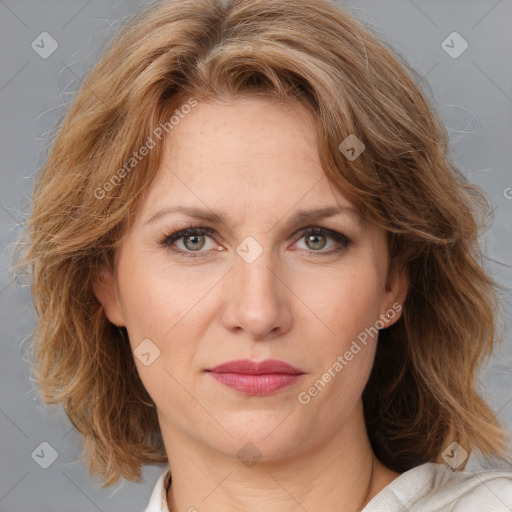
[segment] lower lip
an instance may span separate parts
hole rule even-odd
[[[280,389],[293,385],[299,378],[302,374],[264,374],[258,375],[252,374],[230,373],[221,373],[209,372],[214,379],[223,384],[238,391],[248,394],[257,395],[264,395],[272,393]]]

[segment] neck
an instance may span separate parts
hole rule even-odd
[[[399,475],[385,467],[374,455],[367,436],[361,407],[356,408],[344,426],[332,437],[321,444],[301,453],[269,460],[263,457],[253,465],[244,464],[238,459],[200,444],[166,422],[165,418],[161,418],[161,425],[167,452],[169,454],[172,483],[167,492],[168,511],[222,510],[226,512],[238,511],[295,512],[300,508],[310,511],[321,510],[360,511],[383,488]]]

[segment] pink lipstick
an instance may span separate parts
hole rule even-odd
[[[273,359],[269,359],[262,361],[245,360],[235,360],[227,362],[207,370],[216,381],[243,393],[257,395],[266,395],[293,384],[305,373],[300,370],[291,366],[285,362]]]

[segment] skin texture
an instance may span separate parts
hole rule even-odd
[[[361,396],[371,371],[377,340],[376,335],[304,406],[297,398],[328,370],[364,329],[374,325],[395,303],[403,304],[408,289],[405,275],[394,271],[387,275],[388,256],[385,232],[349,213],[325,219],[312,219],[293,225],[286,224],[297,210],[331,206],[351,208],[351,204],[329,185],[319,161],[313,120],[304,108],[261,99],[234,99],[224,103],[200,103],[168,134],[162,163],[142,202],[132,230],[123,239],[116,254],[113,274],[104,268],[94,287],[110,321],[127,329],[133,350],[147,338],[160,350],[160,354],[148,367],[135,357],[139,376],[155,403],[173,477],[167,496],[169,510],[277,511],[316,510],[359,510],[398,474],[383,466],[373,454],[365,428]],[[305,372],[295,384],[266,396],[247,395],[218,383],[205,370],[223,362],[239,359],[280,359]],[[160,216],[147,223],[161,209],[179,205],[200,207],[226,213],[226,223],[197,220],[175,213]],[[185,236],[169,247],[160,242],[171,234],[191,226],[213,228],[214,235]],[[342,233],[352,241],[348,248],[327,235],[299,235],[302,228],[320,226]],[[264,251],[250,264],[235,249],[250,235]],[[236,453],[249,442],[260,459],[252,467],[241,462]],[[172,249],[191,252],[192,257],[182,257]],[[386,328],[400,318],[397,313]]]

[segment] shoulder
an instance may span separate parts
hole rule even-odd
[[[425,481],[424,492],[419,493],[418,500],[414,503],[418,510],[437,512],[449,511],[454,512],[512,512],[512,468],[505,470],[456,471],[445,465],[434,463],[429,463],[414,469],[422,470]]]
[[[397,511],[422,512],[512,512],[512,467],[508,470],[455,471],[445,465],[436,463],[425,463],[401,474],[370,501],[364,512],[393,512]]]
[[[453,505],[452,512],[483,512],[487,511],[502,512],[508,512],[512,511],[512,469],[510,470],[485,470],[473,472],[468,472],[454,473],[453,482],[451,486],[447,486],[448,493],[447,498],[448,504]],[[451,502],[449,496],[450,492],[454,493]]]

